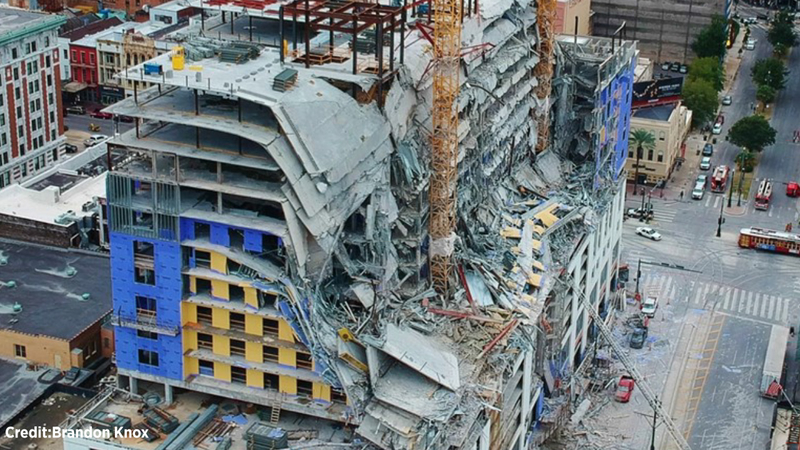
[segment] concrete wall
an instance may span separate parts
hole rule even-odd
[[[589,35],[592,33],[591,20],[591,0],[571,0],[567,1],[559,1],[556,8],[555,31],[558,34],[575,34],[575,19],[578,18],[578,24],[577,35]]]
[[[39,336],[16,332],[12,330],[0,330],[0,356],[5,358],[30,361],[34,363],[47,365],[63,370],[68,370],[70,367],[70,343],[67,341],[44,336]],[[15,344],[25,346],[26,354],[26,358],[20,358],[15,356]]]
[[[593,20],[593,34],[597,36],[610,36],[623,22],[627,22],[626,39],[637,40],[641,55],[654,59],[657,64],[666,61],[676,61],[688,64],[694,57],[691,47],[693,40],[703,27],[710,23],[713,14],[726,15],[728,0],[668,0],[664,1],[644,0],[593,0],[592,7],[595,13]]]

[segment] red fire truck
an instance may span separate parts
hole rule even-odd
[[[725,188],[727,180],[729,175],[729,171],[728,167],[724,165],[720,165],[714,169],[711,179],[711,188],[712,192],[725,192]]]
[[[765,179],[760,182],[757,194],[756,193],[754,208],[761,210],[768,210],[772,194],[773,185],[771,181],[767,179]]]

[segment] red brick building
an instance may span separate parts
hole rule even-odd
[[[99,77],[98,62],[98,57],[96,49],[96,41],[90,37],[107,29],[124,23],[119,19],[115,17],[94,22],[61,35],[61,37],[70,40],[69,51],[71,81],[76,83],[85,84],[85,87],[76,93],[79,100],[95,102],[99,101],[99,92],[98,81]]]

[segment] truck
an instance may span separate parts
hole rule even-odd
[[[715,168],[711,178],[711,188],[712,192],[723,193],[725,192],[726,183],[729,175],[729,171],[728,167],[724,165],[720,165]]]
[[[786,195],[789,197],[796,197],[800,196],[800,184],[799,186],[797,182],[789,182],[788,184],[787,182]]]
[[[779,325],[773,325],[763,367],[762,376],[760,386],[760,395],[774,399],[776,390],[773,382],[780,384],[784,363],[784,359],[790,332],[789,328]]]
[[[765,179],[760,182],[758,190],[755,199],[754,208],[760,210],[768,210],[772,194],[772,183],[769,179]]]
[[[151,63],[145,63],[143,67],[144,73],[144,75],[161,75],[163,72],[163,67],[161,64]]]

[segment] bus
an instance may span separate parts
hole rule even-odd
[[[800,235],[784,232],[753,227],[741,229],[738,242],[739,246],[743,248],[748,248],[786,254],[800,255]]]
[[[773,186],[772,181],[765,179],[760,182],[758,191],[755,198],[755,202],[754,207],[759,210],[768,210],[772,194]]]

